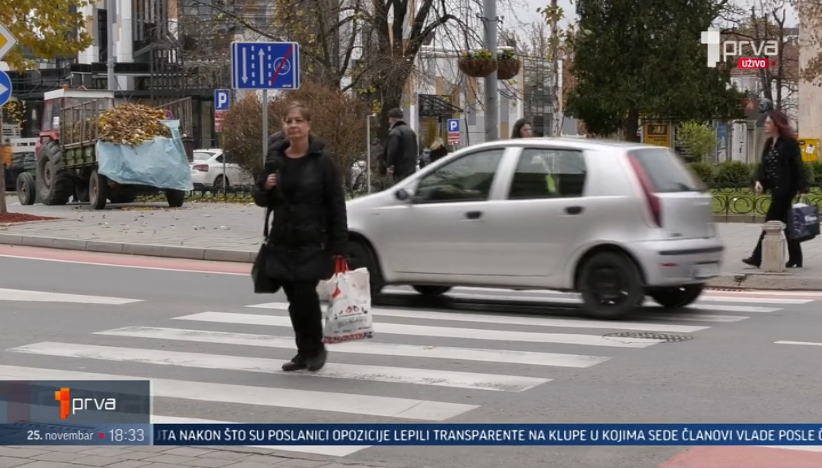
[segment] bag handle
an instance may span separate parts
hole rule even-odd
[[[340,274],[349,271],[349,266],[347,260],[343,257],[336,257],[335,262],[335,274]]]

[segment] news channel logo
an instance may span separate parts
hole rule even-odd
[[[72,397],[72,393],[71,388],[64,387],[59,390],[55,391],[55,400],[59,402],[60,419],[64,420],[68,419],[69,415],[75,415],[79,412],[84,411],[108,411],[117,412],[117,399],[110,397]]]
[[[707,66],[715,69],[720,60],[725,64],[729,58],[737,57],[737,68],[744,69],[766,69],[777,66],[777,62],[769,57],[777,57],[779,53],[779,44],[776,40],[759,41],[727,39],[723,41],[721,30],[714,28],[701,32],[701,43],[707,46]],[[746,55],[746,49],[751,56],[744,57],[740,55]]]

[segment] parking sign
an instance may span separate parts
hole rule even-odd
[[[214,93],[215,110],[219,111],[228,110],[230,103],[230,91],[226,89],[216,89]]]
[[[449,143],[460,143],[460,123],[459,119],[448,119],[447,121],[448,139]]]

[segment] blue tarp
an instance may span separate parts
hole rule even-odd
[[[98,173],[121,185],[142,185],[164,189],[191,191],[194,187],[191,179],[190,168],[179,131],[179,120],[162,120],[171,130],[173,138],[157,137],[134,147],[108,142],[97,141],[96,146],[96,154],[98,165]]]

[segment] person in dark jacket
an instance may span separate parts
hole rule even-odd
[[[798,196],[807,192],[807,182],[799,145],[794,136],[787,117],[779,111],[771,111],[765,122],[765,131],[769,136],[763,149],[762,158],[754,188],[759,193],[770,193],[771,198],[766,217],[766,221],[779,220],[787,225],[792,212],[793,199]],[[787,238],[788,256],[787,268],[802,267],[803,257],[800,242]],[[760,266],[762,259],[762,243],[764,236],[764,230],[750,258],[743,259],[743,263],[756,267]]]
[[[257,205],[271,209],[273,213],[269,238],[271,253],[266,265],[266,275],[282,286],[289,303],[289,313],[296,340],[297,355],[281,367],[285,371],[305,370],[319,371],[326,362],[327,354],[323,341],[322,311],[317,289],[319,281],[332,277],[335,258],[344,256],[348,238],[346,203],[341,174],[333,161],[324,150],[324,144],[310,134],[310,113],[302,104],[292,104],[282,119],[286,138],[275,144],[263,170],[257,178],[254,199]]]
[[[394,184],[416,172],[417,161],[419,152],[417,135],[404,121],[403,111],[400,109],[393,109],[388,112],[390,129],[388,139],[384,151],[384,163],[389,174],[392,174]]]
[[[430,147],[430,162],[434,162],[444,157],[448,154],[448,150],[444,142],[440,137],[436,137]]]
[[[532,128],[530,124],[527,120],[523,118],[516,121],[512,129],[511,139],[528,138],[532,137]]]

